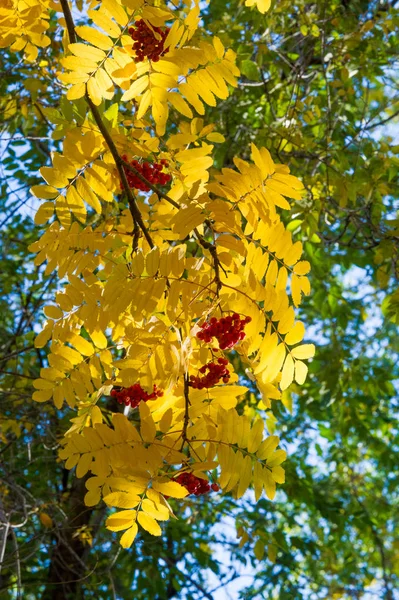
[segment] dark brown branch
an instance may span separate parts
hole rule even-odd
[[[397,110],[391,115],[377,122],[378,123],[371,124],[365,127],[364,130],[367,131],[383,125],[387,123],[396,117],[399,116],[399,110]]]
[[[151,237],[145,225],[135,199],[130,188],[123,165],[123,161],[105,125],[97,108],[86,92],[85,99],[92,113],[94,119],[113,157],[121,180],[128,199],[129,208],[134,222],[138,224],[144,235],[151,249],[154,247]]]
[[[143,220],[135,199],[128,183],[125,171],[123,167],[124,162],[120,155],[112,138],[102,119],[99,111],[97,107],[92,101],[86,91],[85,98],[93,117],[114,159],[122,184],[127,195],[129,207],[134,223],[139,225],[151,249],[155,246]],[[76,43],[76,36],[74,23],[68,2],[68,0],[60,0],[66,22],[69,38],[72,43]]]
[[[201,246],[209,251],[212,257],[215,274],[214,280],[216,284],[217,288],[217,296],[222,286],[222,283],[220,277],[220,262],[217,254],[217,250],[215,245],[207,241],[199,232],[195,227],[194,232],[196,235]]]

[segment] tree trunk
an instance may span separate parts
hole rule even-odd
[[[83,559],[85,546],[78,536],[73,536],[81,527],[89,524],[93,509],[85,506],[83,499],[86,492],[85,485],[86,478],[78,479],[74,477],[64,509],[67,519],[63,526],[57,530],[57,542],[52,551],[47,583],[41,600],[75,600],[79,588],[86,569]]]

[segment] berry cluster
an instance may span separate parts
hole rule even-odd
[[[207,374],[203,377],[191,375],[189,385],[195,389],[201,390],[205,388],[210,388],[217,384],[222,379],[224,383],[228,383],[230,378],[230,374],[226,366],[228,364],[228,360],[224,358],[218,358],[216,362],[210,362],[200,368],[198,373]]]
[[[148,400],[152,400],[162,396],[164,391],[157,389],[155,384],[153,388],[153,392],[149,394],[143,389],[139,383],[136,383],[128,388],[124,388],[118,389],[114,388],[111,392],[111,396],[116,398],[120,404],[124,403],[127,407],[129,404],[132,408],[136,408],[139,405],[141,401],[147,402]]]
[[[242,319],[240,317],[236,312],[232,316],[224,317],[217,319],[213,316],[209,321],[201,325],[201,331],[197,334],[197,338],[207,343],[211,342],[213,337],[216,337],[219,343],[219,348],[223,350],[232,348],[236,343],[245,338],[244,326],[251,321],[251,317],[248,316]]]
[[[152,61],[156,62],[167,52],[168,48],[164,49],[164,43],[170,30],[169,28],[162,29],[154,26],[149,27],[144,20],[137,20],[135,23],[135,28],[129,28],[129,34],[134,42],[133,49],[136,53],[135,63],[142,62],[147,57]]]
[[[187,489],[188,492],[197,496],[205,494],[210,492],[210,490],[217,491],[219,490],[219,486],[215,483],[211,485],[207,480],[197,477],[191,473],[186,472],[179,475],[172,481],[175,481]]]
[[[139,161],[135,160],[130,161],[130,164],[149,182],[154,185],[161,184],[159,185],[164,185],[170,181],[171,177],[169,174],[162,172],[163,167],[167,167],[169,162],[165,159],[161,159],[160,163],[150,163],[145,161],[141,163]],[[146,192],[150,191],[150,188],[133,173],[124,167],[125,174],[130,188],[134,188]],[[121,156],[125,162],[128,162],[127,155]],[[121,190],[123,187],[122,182],[121,184]]]

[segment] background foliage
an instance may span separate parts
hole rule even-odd
[[[63,134],[56,110],[66,110],[54,74],[59,42],[40,49],[35,62],[22,61],[22,53],[1,52],[2,181],[1,256],[1,479],[2,563],[0,594],[7,598],[57,598],[51,584],[51,551],[65,537],[84,547],[77,597],[115,598],[216,598],[227,589],[236,598],[395,598],[399,575],[399,548],[397,539],[397,370],[399,297],[397,291],[397,217],[399,140],[393,126],[399,107],[397,76],[399,14],[396,4],[350,0],[311,3],[278,1],[265,16],[239,3],[214,0],[205,11],[205,26],[238,52],[243,76],[236,91],[214,113],[210,107],[206,113],[228,140],[215,151],[216,167],[226,166],[252,142],[265,146],[303,180],[308,194],[296,205],[290,229],[300,234],[312,267],[312,295],[301,308],[303,320],[309,325],[308,339],[319,346],[306,385],[291,391],[268,414],[269,429],[280,434],[288,450],[287,481],[273,503],[261,499],[254,512],[251,496],[237,502],[224,496],[196,501],[186,518],[168,523],[162,539],[142,537],[130,551],[120,551],[114,535],[104,529],[105,510],[83,508],[84,487],[56,461],[58,440],[70,417],[60,409],[31,402],[32,384],[45,358],[33,345],[34,332],[44,317],[41,311],[55,282],[34,266],[27,247],[40,234],[32,221],[33,202],[28,189],[39,182],[38,170],[47,160]],[[53,15],[49,35],[59,41],[61,33]],[[216,526],[220,512],[228,515],[224,527]],[[241,525],[236,538],[234,523],[237,518]]]

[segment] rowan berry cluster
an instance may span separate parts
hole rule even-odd
[[[201,390],[205,388],[210,388],[217,384],[222,379],[224,383],[228,383],[230,378],[230,374],[227,368],[228,360],[224,358],[218,358],[216,362],[211,361],[199,369],[199,373],[206,374],[202,377],[191,375],[190,378],[189,384],[192,388]]]
[[[128,388],[124,388],[118,389],[114,388],[111,392],[111,396],[116,398],[119,403],[128,406],[135,408],[139,405],[141,401],[147,402],[149,400],[153,400],[163,395],[163,391],[158,389],[156,385],[153,386],[153,392],[150,394],[143,389],[139,383],[136,383]]]
[[[164,43],[170,30],[168,27],[163,30],[159,27],[151,26],[151,27],[146,24],[144,20],[137,20],[135,23],[135,28],[132,27],[128,30],[131,37],[134,42],[133,49],[136,53],[135,63],[142,62],[146,57],[155,62],[159,61],[160,57],[164,55],[167,52],[168,48],[164,49]]]
[[[161,159],[159,163],[151,163],[144,160],[141,164],[139,161],[135,160],[130,161],[130,164],[149,182],[154,185],[161,184],[159,185],[164,185],[171,180],[171,176],[163,171],[163,167],[168,167],[168,161],[165,159]],[[134,188],[146,192],[150,191],[150,187],[145,183],[139,179],[139,177],[125,167],[124,168],[125,173],[130,188]],[[122,157],[125,162],[129,162],[126,155],[122,156]],[[122,182],[121,184],[121,190],[123,187]]]
[[[197,496],[202,495],[208,493],[212,490],[217,492],[219,490],[219,486],[215,483],[211,485],[207,480],[197,477],[191,473],[182,473],[172,480],[186,488],[189,494],[193,494]]]
[[[197,338],[207,343],[211,342],[213,337],[217,338],[220,350],[230,349],[237,343],[245,338],[244,326],[251,321],[251,317],[248,316],[242,319],[240,317],[236,312],[232,315],[227,317],[223,317],[219,319],[212,317],[209,322],[206,322],[201,325],[201,331],[197,333]]]

